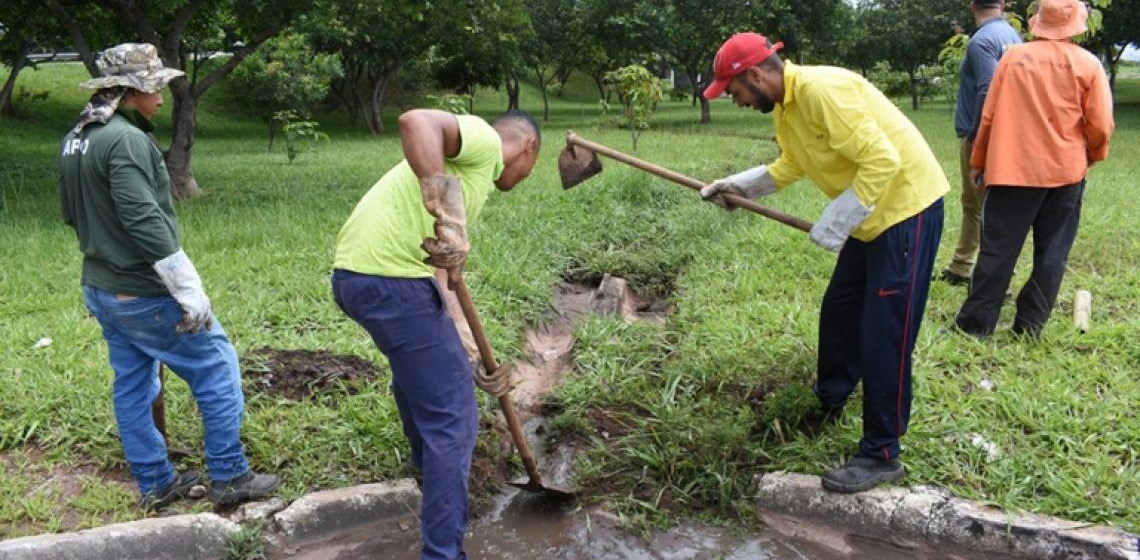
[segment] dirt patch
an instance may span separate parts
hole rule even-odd
[[[247,390],[296,401],[300,401],[312,395],[335,390],[355,394],[363,383],[376,378],[379,373],[377,366],[370,361],[356,356],[335,354],[327,351],[299,350],[282,350],[267,348],[260,348],[247,353],[241,361]]]
[[[124,514],[119,508],[123,503],[117,500],[126,499],[131,505],[136,496],[135,483],[125,469],[105,469],[89,464],[47,466],[43,464],[48,453],[36,445],[0,452],[0,477],[10,483],[0,494],[7,503],[27,512],[27,504],[35,504],[34,513],[4,520],[0,525],[0,539],[36,534],[44,531],[63,532],[118,521]],[[22,480],[30,482],[25,488],[11,482]]]

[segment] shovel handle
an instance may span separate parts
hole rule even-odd
[[[698,180],[596,143],[582,138],[570,131],[567,136],[567,144],[580,146],[593,152],[598,153],[690,188],[699,191],[707,185]],[[805,220],[773,209],[740,196],[728,194],[721,194],[722,198],[733,206],[746,209],[805,232],[810,232],[813,224]]]
[[[448,269],[449,286],[456,295],[479,351],[483,365],[490,374],[498,369],[490,343],[483,329],[477,310],[465,283],[461,269]],[[532,485],[541,486],[541,479],[535,458],[530,448],[518,417],[509,391],[497,397],[513,440],[522,460]]]

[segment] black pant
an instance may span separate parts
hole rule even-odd
[[[1015,332],[1038,335],[1051,314],[1063,277],[1068,256],[1076,236],[1085,184],[1083,180],[1076,184],[1055,188],[1015,187],[1000,186],[989,189],[984,203],[980,254],[972,276],[969,294],[956,318],[957,325],[966,332],[982,336],[993,334],[1004,297],[1029,230],[1033,231],[1034,253],[1032,274],[1016,298],[1017,311],[1013,327]]]
[[[920,213],[889,228],[869,243],[849,238],[842,249],[821,306],[819,333],[818,377],[814,390],[825,408],[837,409],[843,406],[861,380],[863,384],[863,436],[859,444],[859,455],[885,460],[897,457],[901,451],[899,439],[906,432],[910,416],[912,352],[923,317],[935,258],[941,236],[944,214],[943,200],[939,199]]]

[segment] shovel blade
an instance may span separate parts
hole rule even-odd
[[[567,190],[577,185],[602,171],[602,165],[598,157],[595,153],[580,146],[568,144],[560,154],[558,162],[559,171],[563,188]]]
[[[533,493],[540,493],[549,498],[570,500],[576,497],[576,493],[571,489],[548,485],[532,478],[528,478],[524,477],[513,481],[508,481],[507,484],[525,491]]]

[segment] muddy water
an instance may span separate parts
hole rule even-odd
[[[885,560],[984,560],[979,555],[963,555],[916,546],[899,546],[875,537],[847,534],[824,528],[803,526],[794,538],[760,526],[747,529],[714,527],[691,522],[683,522],[670,530],[655,532],[646,538],[623,531],[614,516],[603,511],[578,509],[572,504],[559,504],[523,493],[501,495],[497,509],[472,523],[464,544],[469,560]],[[419,529],[417,519],[410,517],[381,524],[361,527],[328,541],[312,544],[293,551],[274,551],[268,560],[418,560],[420,556]]]

